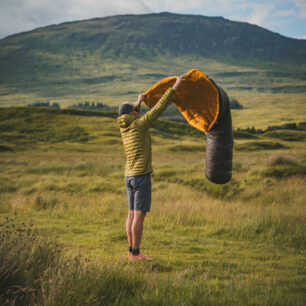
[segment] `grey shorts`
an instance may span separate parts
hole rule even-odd
[[[141,211],[148,212],[150,211],[151,201],[151,177],[150,172],[149,174],[137,176],[127,177],[125,177],[125,184],[126,184],[129,207],[130,210],[137,210]]]

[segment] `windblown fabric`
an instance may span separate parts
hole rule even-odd
[[[185,81],[181,84],[173,98],[172,102],[173,102],[187,120],[189,124],[203,132],[208,132],[212,127],[216,121],[219,113],[219,95],[218,90],[211,80],[198,69],[193,69],[186,74]],[[154,106],[168,88],[173,86],[176,80],[176,77],[168,77],[158,82],[154,86],[144,93],[144,102],[147,106],[152,107]]]
[[[225,91],[212,80],[197,69],[193,69],[187,73],[184,79],[187,79],[179,87],[172,100],[190,125],[205,133],[207,138],[206,149],[206,177],[215,184],[224,184],[230,181],[232,176],[232,162],[233,140],[232,123],[228,97]],[[153,107],[168,88],[174,85],[177,77],[169,77],[158,82],[154,86],[144,93],[144,102],[148,107]]]

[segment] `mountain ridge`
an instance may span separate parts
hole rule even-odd
[[[29,30],[15,33],[7,35],[7,36],[0,38],[0,41],[8,38],[16,36],[21,35],[41,29],[45,29],[62,25],[75,23],[79,22],[96,21],[103,19],[105,19],[122,16],[134,16],[157,15],[173,15],[186,16],[203,17],[212,19],[216,19],[224,20],[232,22],[236,22],[241,24],[245,24],[261,28],[271,33],[276,34],[285,38],[296,40],[306,41],[306,39],[304,38],[299,38],[287,36],[278,32],[273,31],[255,24],[250,23],[246,21],[242,21],[232,20],[228,18],[226,18],[222,16],[207,16],[199,14],[185,14],[173,13],[166,11],[165,11],[157,13],[131,14],[110,15],[110,16],[90,18],[86,19],[82,19],[69,21],[65,21],[58,23],[51,24],[44,26],[40,26],[36,28]]]
[[[60,51],[60,46],[67,48],[88,48],[92,50],[100,49],[104,56],[111,56],[130,55],[138,57],[142,52],[144,56],[155,56],[160,53],[167,51],[172,55],[197,55],[222,60],[222,58],[233,62],[246,61],[250,58],[271,61],[284,60],[295,63],[299,60],[306,64],[306,41],[286,37],[258,26],[244,22],[232,21],[223,17],[210,17],[198,15],[183,15],[164,12],[163,13],[141,14],[137,15],[131,14],[110,16],[77,21],[66,22],[12,35],[0,40],[1,48],[7,44],[14,44],[14,40],[20,44],[26,49],[38,47],[49,52]],[[53,41],[56,37],[58,42]]]

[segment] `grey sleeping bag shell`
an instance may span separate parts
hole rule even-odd
[[[230,108],[229,99],[226,93],[220,86],[216,85],[214,81],[210,79],[215,86],[218,90],[219,94],[220,111],[216,122],[209,132],[206,133],[206,175],[207,179],[214,183],[219,184],[224,184],[230,181],[232,177],[233,142],[232,122]]]

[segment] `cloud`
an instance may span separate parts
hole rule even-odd
[[[209,4],[213,1],[209,0],[195,0],[191,1],[179,0],[143,0],[143,2],[153,10],[160,12],[161,11],[168,11],[177,12],[182,10],[186,10],[192,8],[199,8],[206,4]]]
[[[276,3],[290,5],[288,4],[293,5],[295,13],[295,17],[299,18],[300,19],[305,19],[306,17],[306,1],[304,0],[274,0]]]
[[[273,17],[281,18],[285,17],[289,17],[296,16],[296,13],[294,9],[291,9],[287,10],[277,10],[273,13]]]
[[[144,0],[142,1],[154,11],[159,12],[164,11],[179,12],[194,11],[199,8],[199,14],[207,14],[211,15],[212,12],[215,15],[224,15],[224,12],[229,10],[231,11],[235,10],[235,11],[243,9],[247,6],[246,0],[194,0],[190,1],[182,0]]]
[[[304,0],[289,0],[294,3],[298,10],[298,12],[297,16],[301,19],[302,19],[306,18],[306,1]]]
[[[274,6],[272,5],[260,4],[257,4],[253,5],[253,10],[249,17],[247,19],[248,22],[254,24],[261,25],[259,26],[264,26],[265,24],[266,19],[271,16],[272,11],[274,10]]]
[[[0,38],[15,33],[30,30],[42,26],[68,21],[108,16],[112,15],[133,13],[135,14],[146,13],[150,13],[150,8],[140,0],[56,0],[49,1],[47,0],[0,0]]]

